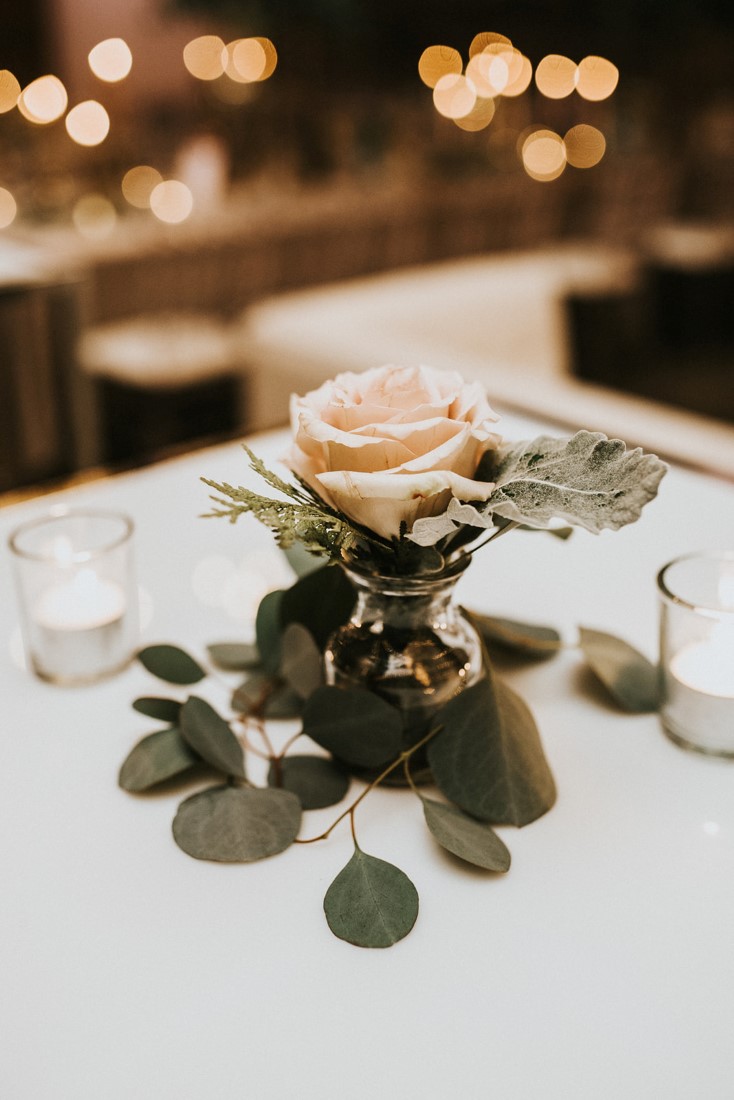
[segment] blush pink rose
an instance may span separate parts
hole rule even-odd
[[[408,368],[385,366],[358,373],[343,373],[302,397],[291,397],[291,418],[294,442],[285,463],[327,501],[353,521],[386,538],[398,535],[404,522],[409,533],[416,519],[444,513],[452,496],[462,501],[486,501],[494,484],[473,480],[481,455],[497,446],[500,438],[491,432],[490,425],[498,419],[488,404],[481,385],[464,381],[458,373],[422,367]]]

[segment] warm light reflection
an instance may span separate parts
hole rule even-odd
[[[154,167],[144,165],[134,167],[124,174],[121,185],[122,192],[125,198],[131,205],[140,209],[148,209],[150,205],[150,197],[153,190],[162,180],[162,176]]]
[[[184,47],[183,54],[184,65],[194,78],[206,81],[215,80],[223,75],[224,71],[225,44],[219,36],[205,35],[191,41]]]
[[[464,67],[460,53],[453,47],[441,45],[433,45],[424,50],[418,62],[418,69],[419,75],[424,84],[433,89],[441,77],[452,74],[460,75]]]
[[[532,79],[533,73],[532,65],[529,59],[525,55],[520,55],[520,61],[516,77],[511,73],[509,82],[503,90],[501,94],[505,97],[515,97],[520,95],[527,90]]]
[[[606,142],[603,134],[595,127],[585,124],[579,124],[568,130],[563,139],[566,151],[566,158],[569,164],[576,168],[584,169],[593,167],[600,162],[604,155],[606,148]]]
[[[455,120],[467,116],[475,106],[477,97],[473,84],[464,76],[456,74],[449,74],[440,78],[433,91],[433,98],[436,109],[444,117]]]
[[[152,191],[150,197],[150,207],[155,216],[161,221],[171,224],[177,224],[186,220],[192,212],[193,206],[193,198],[190,190],[185,184],[177,180],[167,180],[158,184]]]
[[[496,32],[479,32],[473,39],[469,48],[469,57],[482,52],[489,46],[496,44],[502,44],[506,46],[512,46],[511,40],[506,36]]]
[[[117,219],[116,211],[110,200],[100,194],[88,194],[77,201],[72,213],[72,219],[79,233],[90,240],[101,240],[109,236],[115,226]]]
[[[539,91],[548,98],[557,99],[565,98],[574,91],[577,66],[572,60],[562,55],[551,54],[543,58],[536,68],[535,81]]]
[[[12,194],[7,189],[0,187],[0,229],[6,228],[14,221],[17,211],[17,204]]]
[[[74,142],[87,147],[95,146],[101,144],[108,135],[110,127],[110,121],[108,113],[100,103],[94,100],[87,100],[73,107],[66,116],[65,123],[67,131]]]
[[[110,38],[99,43],[88,53],[88,62],[91,70],[99,79],[109,83],[116,83],[127,77],[131,70],[133,61],[132,54],[128,45],[122,38]]]
[[[506,52],[504,47],[499,47],[502,52],[496,53],[490,48],[480,54],[475,54],[470,60],[467,66],[466,74],[481,97],[489,98],[502,94],[510,79],[510,64],[512,60],[511,54]]]
[[[210,86],[215,97],[223,104],[239,106],[251,100],[255,94],[255,85],[250,82],[232,80],[226,75],[222,75],[218,80],[211,82]]]
[[[558,134],[549,130],[541,129],[533,132],[525,139],[522,145],[522,161],[526,173],[536,180],[546,182],[558,178],[564,170],[566,165],[566,156],[564,143]]]
[[[8,70],[0,70],[0,113],[4,113],[11,110],[16,106],[21,90],[21,86],[13,73]]]
[[[486,128],[491,122],[495,113],[495,102],[490,98],[478,98],[473,108],[468,115],[461,118],[454,119],[455,124],[464,131],[475,132]]]
[[[232,65],[236,71],[239,79],[249,82],[254,82],[260,80],[265,70],[267,61],[265,51],[261,43],[256,38],[247,38],[236,41],[233,46],[231,55]]]
[[[222,60],[225,74],[228,78],[236,83],[252,83],[249,79],[241,74],[235,63],[234,56],[236,48],[247,40],[242,39],[238,39],[230,42],[225,46],[222,55]]]
[[[599,101],[607,98],[613,93],[617,86],[619,78],[619,71],[615,65],[602,57],[594,56],[587,56],[578,65],[575,76],[575,86],[580,96],[589,101]]]
[[[42,125],[48,124],[58,119],[63,115],[68,103],[68,96],[64,86],[57,76],[45,75],[33,81],[23,89],[18,100],[18,109],[27,120]]]
[[[278,62],[278,58],[277,51],[272,41],[265,37],[257,36],[251,40],[261,45],[265,55],[265,68],[257,79],[262,81],[269,79],[275,70]]]

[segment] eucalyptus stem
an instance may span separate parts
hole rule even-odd
[[[442,727],[437,727],[433,729],[414,745],[405,750],[374,779],[370,782],[350,806],[345,809],[323,833],[311,838],[297,838],[294,843],[307,844],[327,839],[336,826],[347,816],[351,816],[353,822],[353,814],[357,807],[368,794],[376,787],[394,770],[409,759],[414,753],[425,745],[440,731]]]

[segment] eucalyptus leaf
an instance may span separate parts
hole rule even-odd
[[[200,792],[185,800],[179,807],[173,822],[173,833],[176,843],[183,851],[197,859],[224,862],[251,862],[277,854],[291,845],[298,834],[301,820],[301,806],[296,796],[289,791],[221,786]]]
[[[277,681],[275,677],[261,670],[256,670],[249,675],[233,692],[231,701],[232,709],[239,713],[248,714],[261,711],[265,708],[268,699],[275,689]]]
[[[279,720],[286,720],[300,717],[303,709],[303,699],[286,684],[280,684],[267,698],[263,711],[263,716],[268,719]]]
[[[495,872],[505,872],[509,870],[511,859],[509,850],[488,824],[476,820],[454,806],[444,804],[421,796],[425,819],[429,829],[440,845],[459,858],[476,866]]]
[[[137,658],[144,667],[155,676],[170,683],[185,685],[196,683],[205,678],[207,673],[188,653],[176,646],[165,644],[159,644],[146,647],[137,652]]]
[[[256,645],[237,642],[223,642],[207,645],[207,652],[212,662],[219,668],[226,671],[243,671],[258,667],[261,662],[260,652]]]
[[[533,717],[523,700],[487,671],[483,679],[459,693],[442,708],[440,718],[442,729],[428,744],[428,759],[436,784],[445,796],[474,817],[486,822],[525,825],[547,812],[555,802],[555,785],[545,757]]]
[[[356,845],[353,856],[328,889],[324,901],[324,910],[329,927],[335,936],[357,946],[369,948],[382,948],[389,947],[403,938],[412,930],[418,915],[419,901],[415,887],[405,873],[393,865],[363,852]]]
[[[396,758],[402,749],[402,723],[399,711],[373,693],[362,689],[344,689],[333,686],[325,686],[318,689],[306,702],[303,713],[303,733],[347,764],[360,767],[377,767]]]
[[[192,695],[181,708],[181,730],[185,740],[205,761],[225,774],[242,778],[245,776],[243,749],[228,724],[207,701]]]
[[[182,704],[178,701],[166,698],[156,697],[141,697],[134,700],[132,705],[135,710],[149,717],[170,723],[177,723]]]
[[[304,626],[297,622],[287,624],[282,637],[282,653],[280,667],[280,675],[302,699],[306,699],[324,682],[323,657],[312,635]]]
[[[580,647],[592,671],[619,706],[632,713],[647,713],[657,711],[660,704],[660,689],[658,669],[644,656],[625,641],[608,633],[580,627]]]
[[[471,611],[467,613],[488,646],[496,645],[523,655],[534,660],[546,659],[555,655],[563,646],[560,634],[553,627],[527,623],[499,617],[491,617]]]
[[[316,570],[328,562],[324,555],[308,551],[301,542],[297,541],[290,546],[282,548],[284,555],[297,577],[302,577]]]
[[[183,739],[178,728],[173,727],[151,733],[135,745],[122,765],[119,775],[119,786],[128,792],[142,792],[189,769],[195,764],[200,762],[200,758]]]
[[[332,760],[311,755],[290,755],[281,760],[279,773],[275,765],[271,765],[268,781],[271,786],[280,787],[293,793],[297,796],[304,811],[318,809],[337,804],[345,797],[349,787],[350,779],[345,770]]]
[[[273,675],[277,673],[280,662],[282,604],[285,590],[275,590],[266,594],[259,604],[256,616],[256,639],[263,666],[266,672]]]
[[[299,623],[310,631],[320,649],[324,649],[331,634],[349,620],[356,599],[354,589],[339,566],[325,566],[304,576],[283,594],[281,610],[281,623],[283,627],[294,622]]]

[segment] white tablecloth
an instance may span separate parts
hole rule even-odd
[[[0,1094],[10,1100],[198,1100],[202,1097],[306,1098],[439,1097],[576,1100],[729,1100],[734,1093],[731,1027],[734,1010],[734,763],[686,753],[665,739],[656,716],[626,716],[578,689],[584,678],[575,652],[510,674],[535,712],[560,793],[555,809],[524,830],[500,829],[514,857],[510,873],[500,879],[459,864],[437,848],[422,823],[420,803],[405,791],[376,791],[357,812],[361,846],[404,869],[417,886],[422,905],[415,931],[388,951],[362,951],[332,937],[321,910],[324,893],[353,850],[347,825],[322,844],[293,848],[273,859],[243,867],[191,860],[174,845],[170,825],[181,794],[133,797],[117,789],[117,769],[134,742],[156,725],[129,708],[133,697],[168,692],[137,664],[110,681],[80,690],[43,685],[18,665],[17,625],[7,551],[3,551],[0,590],[1,927]],[[655,572],[666,560],[695,548],[734,545],[734,490],[722,482],[673,468],[638,525],[597,538],[580,531],[566,544],[539,534],[515,533],[481,552],[462,583],[462,601],[480,610],[558,625],[571,634],[578,623],[619,633],[652,656],[656,650]],[[266,531],[247,519],[236,525],[196,518],[208,505],[200,474],[237,482],[250,478],[240,449],[230,445],[57,495],[56,500],[124,510],[134,517],[139,578],[148,612],[144,641],[175,641],[203,657],[205,643],[248,636],[252,609],[264,587],[282,584],[288,574]],[[43,511],[50,502],[37,500],[0,511],[0,535]],[[535,426],[508,417],[502,426],[507,436],[529,436]],[[264,435],[254,445],[267,458],[278,453],[284,438]],[[320,831],[337,812],[309,813],[304,833]],[[211,702],[225,704],[227,692],[215,684]]]

